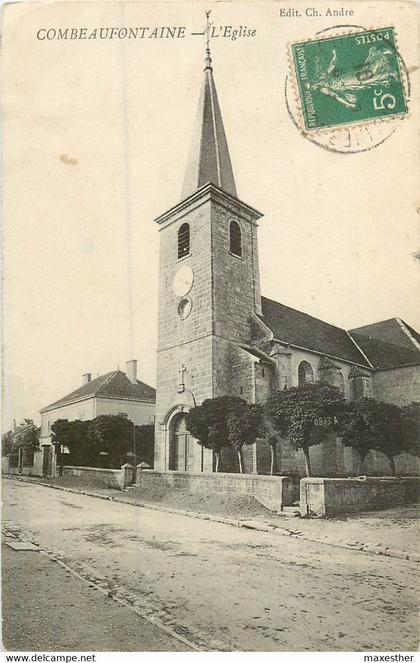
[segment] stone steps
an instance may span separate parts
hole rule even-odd
[[[294,505],[292,506],[283,506],[281,510],[281,513],[285,515],[298,516],[300,515],[300,510],[299,506]]]

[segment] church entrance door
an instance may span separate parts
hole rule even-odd
[[[180,414],[175,418],[170,438],[169,469],[173,470],[190,472],[194,470],[195,451],[198,444],[188,431],[186,425],[186,419],[184,414]]]

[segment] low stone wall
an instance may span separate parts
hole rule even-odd
[[[130,465],[126,463],[120,470],[99,468],[68,466],[63,466],[62,471],[62,475],[71,475],[75,476],[95,479],[105,487],[114,488],[121,490],[132,483],[134,468]]]
[[[420,498],[420,477],[404,477],[400,478],[388,477],[367,477],[365,478],[310,478],[302,479],[300,483],[300,511],[302,516],[311,516],[324,517],[369,510],[377,510],[414,502]]]
[[[152,470],[137,471],[136,484],[145,490],[164,486],[170,489],[178,489],[182,492],[204,494],[221,494],[253,497],[269,510],[279,512],[283,506],[292,505],[292,481],[290,477],[282,476],[265,476],[249,474],[217,473],[198,473],[194,474],[175,471],[167,471],[159,472]]]

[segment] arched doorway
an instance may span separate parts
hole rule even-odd
[[[189,433],[186,426],[186,417],[184,413],[180,413],[173,418],[170,428],[169,451],[169,469],[173,470],[190,472],[195,470],[195,457],[197,453],[197,449],[198,443]]]

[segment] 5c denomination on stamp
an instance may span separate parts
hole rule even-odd
[[[371,125],[380,124],[407,115],[408,76],[395,44],[395,33],[393,27],[369,30],[349,26],[348,33],[331,34],[334,29],[328,29],[313,39],[291,44],[290,51],[291,78],[295,88],[294,103],[289,103],[291,114],[298,127],[308,138],[325,143],[326,134],[342,129],[351,132],[353,127],[371,127],[371,147],[381,142],[379,134]],[[364,149],[362,144],[358,148],[353,144],[350,151]]]
[[[341,36],[304,42],[292,46],[293,59],[305,126],[308,131],[325,127],[330,127],[408,113],[401,77],[393,27]]]

